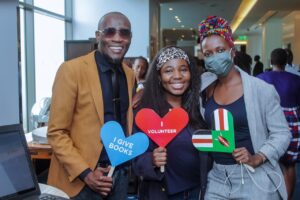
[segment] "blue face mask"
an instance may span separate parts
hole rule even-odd
[[[216,53],[210,57],[204,58],[205,64],[205,66],[208,71],[213,73],[221,77],[226,76],[229,72],[231,68],[233,65],[233,63],[230,52],[226,51],[225,51],[221,53]]]

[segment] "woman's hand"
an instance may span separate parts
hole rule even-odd
[[[167,152],[166,148],[162,147],[157,147],[159,148],[154,149],[153,154],[153,165],[156,167],[160,167],[166,165],[167,161]]]
[[[242,148],[236,148],[233,152],[232,154],[234,159],[235,159],[237,163],[242,164],[242,163],[247,164],[255,168],[262,164],[264,160],[263,160],[262,156],[257,154],[253,155],[250,154],[248,150],[244,147],[240,147]]]

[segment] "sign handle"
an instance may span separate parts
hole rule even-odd
[[[164,165],[160,167],[160,172],[163,173],[165,172],[165,166]]]
[[[255,169],[249,165],[248,164],[244,164],[243,162],[243,165],[247,168],[249,168],[247,169],[253,173],[255,172]]]
[[[107,176],[108,177],[112,177],[115,167],[113,166],[111,166],[110,170]]]

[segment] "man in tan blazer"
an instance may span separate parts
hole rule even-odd
[[[131,43],[131,25],[127,17],[121,13],[117,12],[111,12],[103,16],[99,21],[96,37],[99,43],[98,49],[84,56],[63,63],[57,72],[54,84],[48,129],[48,139],[53,149],[53,154],[49,171],[48,184],[49,184],[61,189],[74,199],[103,200],[101,199],[118,200],[126,199],[128,178],[126,170],[128,166],[121,166],[115,169],[113,178],[105,176],[110,169],[108,157],[100,139],[100,129],[105,122],[112,120],[118,121],[126,134],[131,134],[133,119],[131,98],[134,81],[134,76],[132,70],[121,62]]]

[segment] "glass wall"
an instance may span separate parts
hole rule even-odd
[[[57,70],[59,66],[64,60],[64,50],[65,30],[64,21],[60,20],[37,13],[34,13],[34,30],[35,40],[34,38],[35,46],[35,82],[36,100],[38,101],[44,97],[51,97],[51,90],[52,86],[55,76]]]
[[[21,75],[21,84],[22,102],[22,109],[23,117],[22,115],[23,124],[27,124],[27,119],[26,115],[27,111],[26,98],[27,100],[26,85],[26,72],[25,65],[26,61],[25,50],[25,40],[24,36],[25,36],[24,17],[24,10],[22,9],[20,9],[20,21],[19,19],[20,25],[20,47],[19,45],[21,57],[20,63]]]
[[[65,14],[65,0],[34,0],[34,6],[44,9],[45,9],[52,12],[63,15]]]
[[[37,102],[44,97],[51,97],[51,91],[56,72],[60,65],[64,60],[64,40],[73,38],[67,38],[66,35],[71,35],[69,30],[65,30],[71,25],[71,15],[72,5],[71,0],[20,0],[20,35],[21,63],[22,89],[23,121],[25,131],[31,131],[33,127],[30,121],[30,116],[32,107],[36,101]],[[64,14],[68,12],[68,16]]]

